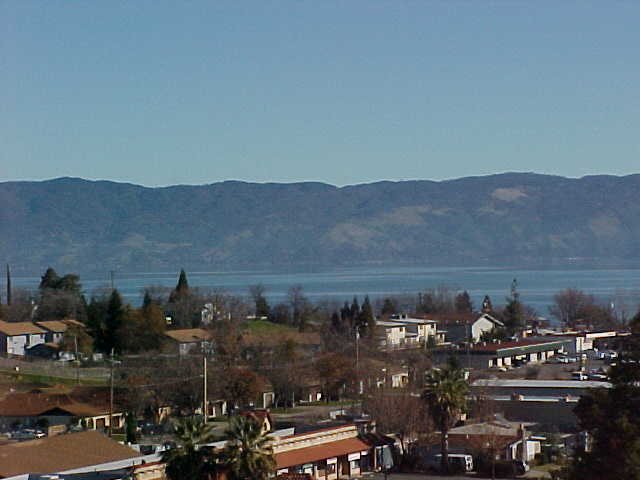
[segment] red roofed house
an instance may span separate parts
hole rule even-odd
[[[84,387],[79,387],[71,393],[50,393],[37,390],[26,393],[11,393],[0,401],[0,426],[6,428],[16,425],[33,427],[46,420],[46,427],[66,426],[83,421],[88,429],[102,429],[108,427],[110,418],[114,419],[112,424],[117,428],[124,426],[124,415],[118,406],[110,417],[109,412],[109,404],[105,400],[103,395],[92,395],[86,392]]]

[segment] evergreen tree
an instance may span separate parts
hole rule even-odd
[[[510,296],[506,298],[507,303],[503,312],[503,322],[510,335],[516,334],[525,327],[525,318],[523,305],[520,300],[520,296],[517,288],[518,284],[515,278],[512,283]]]
[[[354,297],[350,308],[350,316],[355,327],[355,324],[357,324],[360,313],[360,308],[357,297]]]
[[[353,319],[351,315],[351,310],[347,301],[345,301],[343,306],[341,310],[340,311],[340,316],[341,322],[343,326],[347,326],[348,325],[350,329],[353,328]]]
[[[388,297],[384,299],[383,305],[381,311],[382,316],[387,316],[392,315],[398,313],[397,311],[397,307],[396,303],[392,299]]]
[[[169,299],[169,303],[174,303],[186,297],[188,297],[189,293],[189,287],[187,278],[185,270],[181,269],[176,287],[171,293]]]
[[[375,319],[368,295],[367,297],[366,295],[360,312],[358,325],[362,328],[362,327],[366,328],[367,334],[369,336],[373,336],[375,331]]]
[[[577,407],[574,411],[579,420],[581,429],[588,432],[592,438],[590,452],[583,451],[576,455],[570,469],[569,479],[574,480],[598,480],[608,478],[640,480],[640,395],[640,322],[631,324],[632,334],[624,339],[619,361],[611,369],[611,378],[612,388],[590,389],[589,393],[581,397]]]
[[[473,304],[469,295],[466,290],[456,296],[455,301],[455,307],[457,313],[473,313]]]
[[[56,272],[52,267],[48,267],[41,279],[41,281],[38,288],[42,291],[46,289],[54,289],[58,288],[58,285],[60,281],[60,278]]]
[[[121,296],[115,288],[111,294],[108,301],[105,314],[104,337],[104,345],[105,353],[109,353],[112,349],[118,352],[121,350],[122,344],[120,333],[126,314],[126,310],[123,304]]]
[[[343,323],[340,317],[337,312],[334,311],[332,315],[331,316],[330,323],[330,327],[333,332],[339,334],[344,332],[343,325]]]
[[[145,291],[142,304],[142,308],[145,309],[149,307],[154,302],[149,291]]]

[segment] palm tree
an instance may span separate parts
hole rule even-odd
[[[212,426],[206,423],[201,419],[190,417],[178,421],[174,423],[173,435],[178,446],[162,453],[162,459],[166,464],[166,472],[170,479],[175,480],[181,479],[196,480],[208,480],[215,471],[217,466],[216,459],[209,449],[201,448],[203,444],[210,443],[212,439]]]
[[[464,372],[454,360],[450,360],[443,369],[434,369],[427,378],[427,384],[421,398],[427,403],[430,415],[441,432],[441,468],[444,473],[449,473],[448,442],[448,432],[455,422],[458,415],[466,406],[466,395],[468,388],[468,384],[465,379]]]
[[[241,416],[232,420],[229,428],[225,433],[227,444],[222,455],[224,463],[228,470],[229,477],[234,480],[266,480],[270,472],[275,468],[276,464],[268,435],[264,432],[260,423],[251,418]]]

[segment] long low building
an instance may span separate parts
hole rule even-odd
[[[538,380],[516,379],[477,379],[471,385],[471,393],[478,395],[492,395],[503,396],[522,395],[526,397],[547,398],[577,398],[591,390],[597,388],[611,388],[612,384],[608,382],[594,381],[562,380]]]
[[[445,349],[436,352],[436,361],[443,361],[452,355],[456,355],[463,366],[470,368],[485,369],[487,368],[509,366],[519,361],[530,362],[543,362],[557,354],[566,352],[567,348],[571,341],[570,339],[554,339],[550,340],[538,339],[525,339],[517,341],[493,342],[484,342],[466,349]]]
[[[360,435],[357,427],[353,424],[347,424],[288,435],[273,438],[273,449],[277,466],[276,475],[293,474],[307,474],[317,480],[334,480],[348,478],[381,469],[383,464],[387,467],[392,466],[392,458],[389,442],[382,435],[370,434]]]

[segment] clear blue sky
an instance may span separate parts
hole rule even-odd
[[[0,0],[0,181],[42,179],[65,176],[126,181],[145,185],[200,184],[230,179],[283,182],[313,180],[341,185],[387,179],[441,179],[506,171],[532,171],[576,177],[595,173],[626,174],[640,171],[640,1],[443,1],[155,1],[58,1]]]

